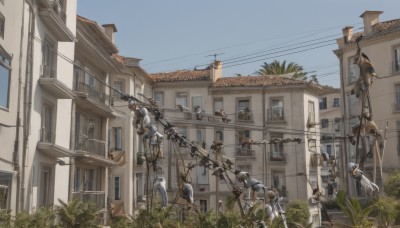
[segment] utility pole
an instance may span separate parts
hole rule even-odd
[[[221,160],[222,161],[221,155],[221,151],[223,146],[222,147],[223,142],[219,141],[214,141],[212,147],[211,145],[211,149],[213,149],[215,154],[215,159],[219,164]],[[216,175],[216,191],[215,189],[216,201],[215,203],[216,207],[216,214],[218,218],[219,212],[219,202],[220,198],[219,194],[220,176],[218,175]]]
[[[215,53],[213,54],[207,55],[206,57],[214,56],[214,61],[216,61],[218,55],[222,55],[225,53]]]

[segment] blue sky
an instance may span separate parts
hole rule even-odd
[[[116,43],[121,55],[143,59],[140,64],[148,73],[164,72],[185,69],[203,68],[215,58],[207,55],[220,54],[217,58],[223,61],[223,76],[232,76],[236,74],[253,75],[265,61],[269,63],[275,60],[293,62],[303,66],[306,72],[312,72],[316,74],[321,84],[339,87],[339,70],[338,61],[332,50],[336,49],[335,39],[341,37],[341,29],[346,26],[353,26],[355,31],[361,31],[363,25],[360,16],[365,10],[374,10],[385,11],[380,16],[381,21],[390,20],[400,18],[400,0],[278,0],[274,1],[260,0],[241,1],[237,0],[135,0],[78,0],[78,14],[101,24],[114,23],[118,30],[116,34]]]

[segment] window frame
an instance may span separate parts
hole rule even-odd
[[[329,119],[324,118],[326,119],[321,119],[321,128],[328,128],[329,126]]]
[[[314,101],[309,100],[308,103],[308,117],[311,123],[315,123],[316,120],[315,113],[316,115],[315,110],[315,105]],[[312,108],[311,113],[310,110],[311,106]]]
[[[357,81],[359,77],[360,73],[360,70],[358,65],[354,63],[355,56],[352,56],[348,58],[348,84],[351,84]]]
[[[332,100],[332,107],[340,107],[340,98],[334,97]]]
[[[165,105],[165,95],[164,91],[154,91],[154,99],[157,103],[159,106],[160,107],[164,107]],[[158,100],[157,95],[159,95],[161,99],[161,101]]]
[[[121,200],[121,180],[120,176],[114,176],[114,200],[119,200],[117,201]],[[117,180],[118,178],[118,182]]]
[[[122,131],[122,127],[113,127],[113,131],[112,129],[114,142],[113,145],[114,143],[114,149],[118,151],[122,151],[123,149]],[[119,132],[119,140],[117,140],[118,134],[118,130]],[[120,145],[120,147],[118,147],[117,143],[121,144]]]
[[[397,44],[393,46],[392,49],[393,57],[392,55],[393,60],[392,65],[392,73],[395,74],[400,73],[400,44]]]
[[[187,92],[183,92],[184,91],[180,92],[176,92],[175,97],[175,105],[181,105],[185,107],[189,107],[189,101],[188,97],[189,93]],[[184,99],[186,104],[178,103],[178,99]]]
[[[11,68],[12,63],[12,59],[11,55],[6,52],[6,51],[1,44],[0,47],[0,66],[4,68],[4,70],[8,72],[8,75],[3,75],[6,77],[4,77],[7,81],[6,88],[7,89],[3,90],[7,92],[3,94],[6,96],[5,103],[6,106],[4,107],[0,102],[0,110],[3,110],[8,111],[10,107],[10,92],[11,82],[11,78],[12,66]],[[0,96],[2,95],[0,92]],[[2,77],[1,74],[0,77]]]

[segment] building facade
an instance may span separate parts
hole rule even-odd
[[[355,39],[361,35],[363,35],[360,45],[362,52],[366,54],[374,66],[376,74],[383,79],[373,79],[373,83],[370,89],[371,103],[373,114],[373,119],[377,125],[379,130],[384,130],[387,124],[389,128],[387,134],[387,138],[383,160],[383,180],[381,180],[377,174],[377,184],[381,186],[385,179],[393,169],[397,168],[399,164],[399,121],[399,95],[400,54],[400,33],[398,28],[400,27],[400,19],[395,19],[381,22],[378,16],[384,12],[378,11],[365,11],[361,16],[364,26],[364,31],[357,33],[353,33],[353,27],[347,27],[343,28],[343,37],[337,39],[338,49],[334,51],[340,61],[342,98],[343,102],[342,109],[342,114],[345,118],[343,135],[351,135],[351,126],[357,122],[357,117],[361,112],[361,101],[350,93],[359,75],[359,67],[353,63],[357,48]],[[356,161],[355,147],[347,141],[344,145],[345,152],[344,163]],[[373,177],[371,159],[367,159],[365,167],[364,174],[369,178]],[[347,180],[345,188],[353,194],[356,194],[354,180]]]

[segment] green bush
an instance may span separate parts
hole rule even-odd
[[[307,225],[310,215],[307,203],[304,201],[297,200],[292,202],[287,205],[286,214],[287,222],[291,224],[296,224]]]
[[[60,226],[67,228],[85,228],[96,227],[95,222],[97,209],[95,205],[91,203],[87,203],[80,201],[76,199],[72,199],[68,204],[61,200],[58,201],[62,204],[58,209],[58,214],[60,217]]]

